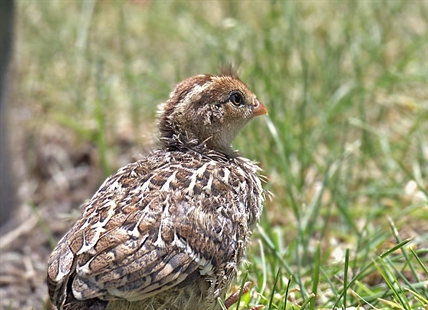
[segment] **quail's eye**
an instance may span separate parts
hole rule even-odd
[[[238,106],[243,105],[243,101],[242,96],[238,93],[234,93],[230,96],[230,100],[234,105]]]

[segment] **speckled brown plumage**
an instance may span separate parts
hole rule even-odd
[[[108,178],[92,198],[83,206],[84,210],[80,218],[70,230],[59,242],[48,261],[48,286],[51,299],[59,309],[205,309],[220,309],[217,298],[224,298],[241,262],[251,233],[261,214],[264,195],[258,175],[260,169],[253,163],[234,152],[230,145],[236,135],[252,117],[268,113],[265,108],[239,79],[231,75],[200,75],[187,79],[178,85],[166,103],[160,106],[159,115],[160,147],[143,159],[127,165]]]

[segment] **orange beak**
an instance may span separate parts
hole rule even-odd
[[[256,99],[255,99],[253,112],[253,116],[267,115],[268,114],[268,110],[266,108],[261,102]]]

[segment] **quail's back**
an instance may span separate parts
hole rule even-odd
[[[81,216],[71,229],[59,242],[48,261],[48,287],[52,302],[60,309],[220,309],[217,298],[224,298],[241,262],[251,233],[261,214],[264,195],[258,174],[260,169],[254,164],[233,151],[230,144],[235,136],[252,117],[268,113],[265,108],[239,79],[231,75],[201,75],[187,79],[178,85],[167,102],[161,106],[159,114],[160,147],[143,159],[127,165],[108,178],[90,200],[83,206],[84,210]]]

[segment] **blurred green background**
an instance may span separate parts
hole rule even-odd
[[[255,233],[248,254],[249,264],[242,267],[238,284],[245,278],[253,282],[252,293],[243,297],[239,310],[262,303],[268,309],[324,309],[356,307],[367,309],[425,309],[428,305],[428,255],[428,1],[98,1],[18,1],[11,117],[21,198],[30,217],[40,216],[31,235],[23,234],[5,250],[33,261],[37,281],[25,298],[11,282],[1,282],[2,305],[11,309],[49,307],[44,281],[47,256],[53,243],[57,242],[80,212],[77,206],[92,195],[108,174],[152,148],[156,133],[155,120],[156,106],[167,99],[175,84],[189,76],[202,73],[217,73],[221,65],[230,63],[238,67],[239,76],[269,109],[269,117],[255,119],[237,138],[234,145],[245,157],[258,161],[268,179],[265,189],[272,192],[272,199],[267,202],[259,229]]]

